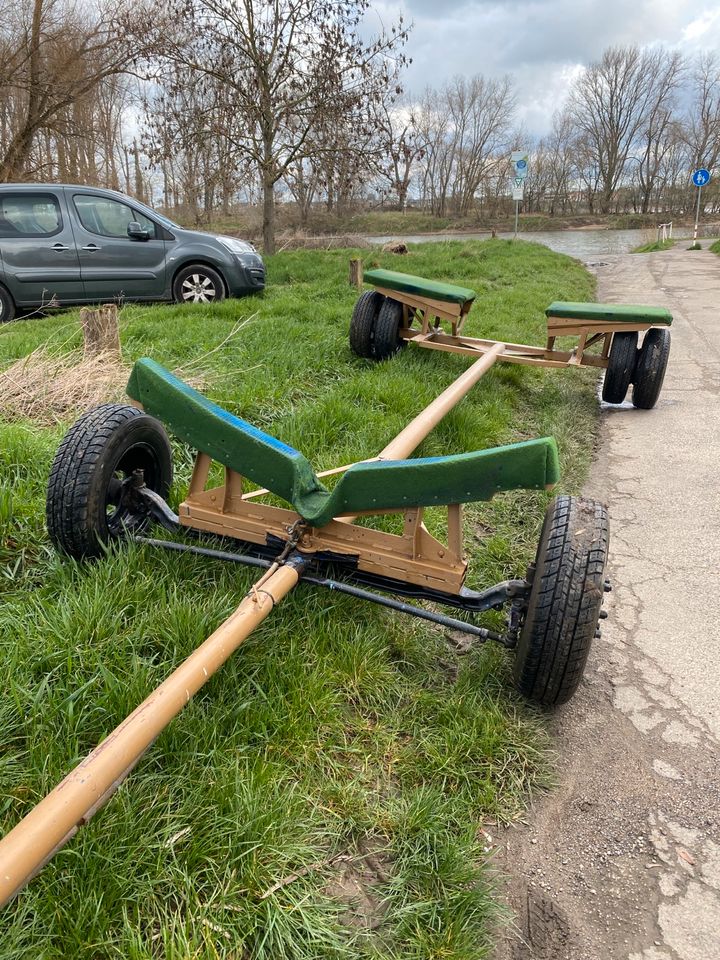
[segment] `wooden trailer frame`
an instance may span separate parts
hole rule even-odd
[[[435,592],[451,601],[460,595],[468,566],[462,550],[462,503],[491,498],[497,491],[518,488],[551,488],[560,477],[555,440],[544,438],[462,455],[407,460],[427,435],[503,355],[504,345],[495,343],[373,458],[309,475],[309,464],[301,461],[294,477],[278,477],[285,465],[282,457],[302,457],[277,441],[224,412],[149,359],[137,361],[128,388],[132,403],[166,422],[174,434],[198,449],[187,496],[177,509],[180,526],[264,547],[273,542],[284,543],[296,532],[296,548],[301,554],[330,556],[340,563],[345,559],[370,582],[391,581]],[[359,517],[399,512],[403,517],[403,533],[395,534],[353,522]],[[445,543],[432,536],[423,522],[423,509],[440,506],[448,510]],[[224,484],[207,487],[213,459],[224,464]],[[294,510],[262,501],[274,494],[293,504]],[[321,480],[340,477],[331,494],[320,491]],[[234,451],[228,454],[227,424],[232,423]],[[247,489],[247,480],[268,485],[254,490]]]
[[[499,359],[503,362],[548,367],[567,367],[578,366],[607,368],[614,334],[646,331],[652,328],[669,327],[673,317],[667,309],[643,305],[581,303],[555,301],[546,309],[547,325],[547,340],[544,347],[505,342],[502,355]],[[398,336],[400,343],[411,343],[421,348],[475,356],[487,353],[498,341],[465,336],[463,330],[475,298],[475,291],[394,271],[375,269],[364,272],[364,281],[373,287],[376,294],[402,305],[402,319],[399,325]],[[558,349],[555,345],[558,337],[578,337],[578,344],[570,349]],[[600,345],[600,352],[587,352]]]
[[[127,390],[133,406],[110,405],[113,422],[131,424],[147,410],[198,451],[187,497],[175,515],[159,493],[146,486],[144,472],[116,451],[91,463],[103,487],[99,517],[107,538],[130,535],[147,544],[257,566],[265,570],[233,614],[0,841],[0,906],[8,902],[115,792],[162,730],[301,579],[511,647],[515,645],[532,584],[525,580],[507,581],[476,592],[463,587],[467,564],[462,554],[461,503],[490,498],[499,490],[550,488],[560,479],[555,440],[546,438],[449,457],[406,459],[442,418],[462,399],[504,352],[498,343],[472,365],[372,459],[324,472],[321,476],[341,475],[332,492],[325,488],[302,454],[220,408],[150,359],[136,362]],[[356,582],[374,584],[386,591],[442,602],[475,614],[509,602],[513,610],[507,635],[356,587],[347,578],[335,580],[316,575],[325,566],[341,565],[345,560]],[[149,516],[176,533],[183,528],[232,538],[259,549],[242,554],[141,536]],[[76,470],[88,454],[87,432],[98,421],[81,418],[71,430],[55,459],[67,458]],[[355,524],[360,515],[402,512],[403,533],[392,534]],[[446,544],[431,536],[421,519],[425,506],[446,506],[448,513]],[[225,484],[207,489],[212,459],[225,464]],[[63,521],[56,546],[71,554],[74,532]],[[83,516],[91,515],[92,480],[81,489]],[[293,510],[258,501],[273,493],[289,502]],[[268,484],[260,490],[243,491],[243,476]],[[146,440],[128,450],[140,450],[140,463]],[[103,555],[103,543],[88,556]],[[69,500],[62,498],[57,502],[67,511]],[[49,516],[59,504],[49,504]]]

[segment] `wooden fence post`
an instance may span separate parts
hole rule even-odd
[[[349,283],[359,289],[361,289],[363,280],[363,264],[361,259],[354,259],[356,258],[350,260],[350,266]]]
[[[116,303],[110,303],[94,308],[82,308],[80,312],[80,318],[83,330],[84,346],[84,353],[87,358],[101,354],[110,354],[115,356],[119,359],[121,355],[118,316],[118,309]]]

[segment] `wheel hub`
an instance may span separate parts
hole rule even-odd
[[[216,293],[216,288],[211,278],[206,275],[200,274],[193,274],[185,279],[182,284],[182,299],[186,301],[199,302],[209,302],[215,299]]]

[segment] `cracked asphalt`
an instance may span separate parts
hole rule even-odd
[[[609,575],[615,588],[606,601],[608,613],[578,694],[552,721],[557,753],[557,789],[535,799],[524,823],[507,829],[498,842],[497,865],[507,878],[507,901],[516,917],[497,953],[497,960],[720,960],[720,482],[720,259],[706,250],[690,253],[683,245],[663,253],[609,257],[597,267],[599,301],[666,305],[674,315],[670,361],[660,400],[653,411],[637,411],[629,404],[604,408],[600,444],[585,494],[607,502],[611,520]]]

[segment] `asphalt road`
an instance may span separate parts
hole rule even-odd
[[[517,917],[497,958],[537,960],[720,960],[720,259],[706,250],[690,253],[684,244],[664,253],[610,257],[597,266],[598,300],[667,306],[674,315],[670,361],[660,401],[653,411],[635,411],[629,403],[604,409],[600,443],[586,493],[608,503],[611,521],[609,575],[615,587],[605,604],[609,614],[577,697],[552,720],[558,753],[558,788],[535,801],[523,825],[508,829],[500,839],[498,864],[510,877],[506,896]]]

